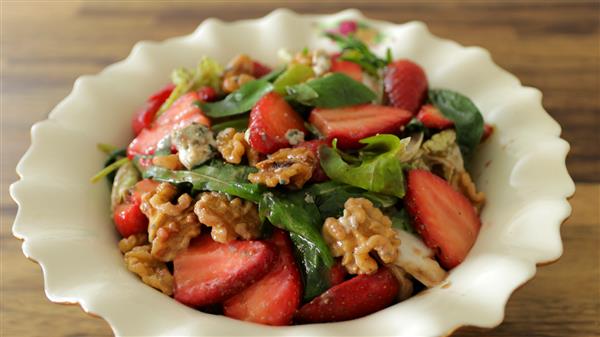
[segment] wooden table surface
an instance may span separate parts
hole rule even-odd
[[[417,19],[426,22],[434,34],[455,40],[465,45],[478,45],[488,49],[497,63],[520,78],[524,84],[541,89],[544,94],[543,103],[547,110],[563,127],[563,137],[572,144],[567,166],[577,185],[577,191],[572,200],[573,214],[562,228],[565,252],[559,262],[539,268],[536,278],[515,292],[507,304],[505,322],[493,330],[462,328],[455,336],[600,336],[600,241],[600,138],[599,68],[600,52],[600,2],[558,1],[459,2],[435,1],[400,3],[365,2],[364,6],[348,1],[333,2],[324,0],[310,3],[295,2],[287,5],[297,11],[331,13],[347,7],[361,8],[369,17],[397,22]],[[17,208],[8,195],[8,185],[17,179],[14,169],[18,160],[29,145],[29,129],[32,123],[44,119],[53,106],[68,94],[76,77],[97,72],[106,66],[127,56],[134,43],[139,40],[159,40],[191,32],[205,18],[216,17],[226,20],[259,17],[284,4],[275,2],[191,3],[162,4],[147,2],[52,2],[2,1],[1,15],[2,77],[1,112],[2,116],[1,195],[1,263],[0,336],[110,336],[112,331],[103,320],[86,315],[76,306],[51,304],[44,296],[41,269],[22,255],[19,241],[12,237],[10,230]]]

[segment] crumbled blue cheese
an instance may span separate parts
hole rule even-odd
[[[305,133],[297,129],[290,129],[286,132],[285,137],[288,141],[290,145],[294,146],[299,144],[303,142],[305,137]]]
[[[324,50],[318,49],[312,52],[312,58],[311,62],[313,71],[317,77],[321,76],[329,71],[331,67],[331,58]]]
[[[212,131],[207,127],[201,124],[193,123],[183,128],[172,131],[171,140],[178,152],[179,161],[188,169],[191,169],[196,166],[203,164],[214,156],[216,152],[216,143]]]

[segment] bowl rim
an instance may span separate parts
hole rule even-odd
[[[16,190],[19,183],[23,183],[27,178],[23,168],[31,154],[34,143],[33,137],[37,129],[42,125],[59,118],[57,111],[77,94],[77,89],[82,86],[83,82],[95,77],[99,77],[129,63],[144,46],[151,44],[161,45],[171,41],[189,39],[200,33],[204,27],[210,24],[229,25],[241,23],[258,23],[268,18],[285,16],[290,17],[299,17],[317,19],[329,18],[333,16],[343,17],[348,16],[373,23],[396,26],[413,25],[426,27],[425,23],[418,21],[411,21],[399,24],[367,18],[358,9],[349,9],[329,14],[301,14],[288,9],[279,8],[262,17],[251,19],[224,21],[214,18],[207,18],[190,34],[169,38],[158,42],[140,41],[135,44],[126,58],[107,66],[94,75],[84,75],[77,78],[70,93],[57,104],[50,112],[47,119],[35,123],[31,129],[32,139],[29,147],[17,165],[19,180],[10,185],[10,195],[19,207],[12,228],[12,233],[14,237],[22,241],[22,249],[25,257],[34,262],[39,264],[42,269],[45,283],[44,288],[46,297],[54,303],[77,305],[88,315],[102,318],[108,323],[115,334],[117,334],[116,327],[104,317],[90,309],[79,299],[71,301],[65,300],[58,300],[51,295],[47,282],[48,272],[43,263],[30,254],[26,246],[29,238],[17,229],[19,222],[19,216],[22,212],[22,198]],[[501,324],[503,320],[507,301],[514,292],[522,287],[534,277],[538,266],[543,266],[557,261],[562,254],[562,239],[560,239],[560,228],[570,215],[571,211],[568,201],[575,192],[575,186],[567,171],[566,185],[562,188],[562,201],[566,201],[566,212],[559,217],[560,222],[558,226],[560,243],[560,251],[551,256],[533,261],[533,273],[517,282],[515,287],[511,289],[502,308],[502,318],[484,327],[490,329]],[[492,62],[495,66],[518,83],[519,88],[533,90],[541,101],[542,94],[538,89],[522,85],[515,76],[498,66]],[[557,155],[563,158],[562,164],[566,173],[566,166],[564,159],[569,149],[568,143],[560,137],[560,127],[557,123],[558,129],[558,139],[565,148]],[[436,37],[439,41],[450,42],[462,48],[476,48],[490,56],[488,51],[479,47],[466,47],[448,39],[443,39]],[[449,336],[461,327],[471,325],[459,323],[441,335]],[[544,110],[546,117],[555,122],[553,118]]]

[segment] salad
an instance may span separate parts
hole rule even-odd
[[[205,312],[267,325],[283,325],[341,321],[361,317],[402,301],[427,288],[442,284],[449,271],[464,260],[478,235],[485,196],[476,187],[465,165],[492,131],[470,99],[455,91],[429,87],[425,71],[415,61],[376,56],[363,42],[351,34],[327,33],[327,37],[340,47],[337,53],[306,49],[295,53],[280,51],[281,65],[272,68],[244,54],[236,56],[225,68],[209,57],[202,57],[196,68],[173,70],[170,83],[149,97],[132,119],[133,141],[124,149],[98,144],[108,156],[105,166],[91,181],[107,178],[111,187],[111,211],[116,229],[122,237],[118,244],[128,269],[140,277],[141,281],[183,304]]]

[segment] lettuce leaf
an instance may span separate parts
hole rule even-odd
[[[219,63],[212,59],[207,57],[202,57],[195,69],[189,69],[181,67],[174,70],[171,75],[172,82],[176,85],[171,94],[163,104],[155,116],[157,117],[165,111],[180,97],[186,93],[193,90],[197,90],[205,86],[210,86],[218,92],[220,89],[220,77],[223,70],[222,66]]]
[[[339,151],[335,147],[331,148],[324,146],[320,147],[320,163],[328,177],[335,181],[362,188],[366,190],[402,198],[405,193],[403,170],[403,165],[398,158],[405,148],[405,142],[401,141],[397,136],[389,134],[382,134],[363,139],[359,142],[367,145],[359,151],[357,156],[352,156]]]

